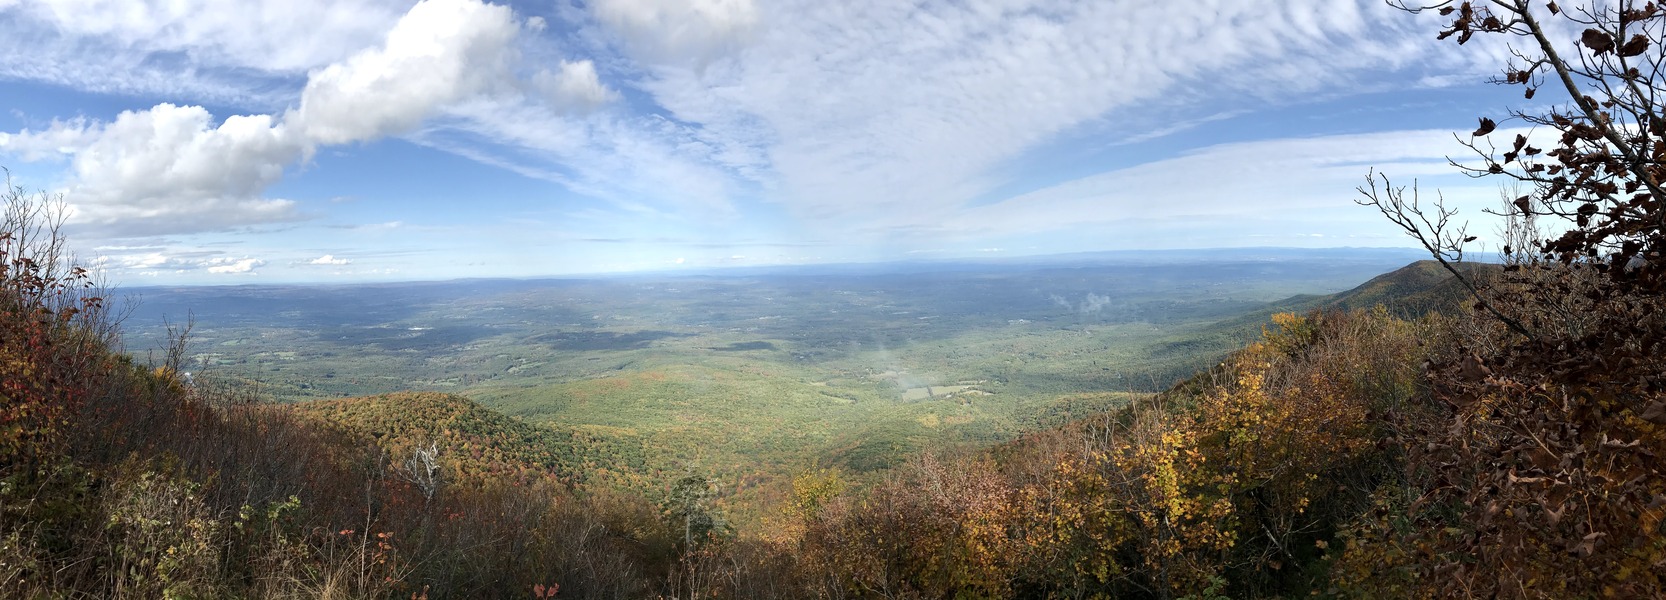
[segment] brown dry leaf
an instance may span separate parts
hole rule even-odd
[[[1650,45],[1648,38],[1641,34],[1634,34],[1630,40],[1619,49],[1618,54],[1622,57],[1630,57],[1639,55],[1644,53]]]
[[[1472,136],[1478,137],[1487,135],[1496,129],[1496,124],[1493,120],[1483,117],[1479,119],[1479,126],[1477,130],[1472,133]]]
[[[1666,425],[1666,401],[1656,401],[1648,406],[1639,416],[1646,421],[1659,425]]]
[[[1591,49],[1594,55],[1599,56],[1613,49],[1614,42],[1611,36],[1604,32],[1594,28],[1584,30],[1581,39],[1582,44]]]

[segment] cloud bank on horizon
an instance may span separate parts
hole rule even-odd
[[[491,3],[474,0],[270,0],[235,4],[205,0],[0,0],[0,20],[19,35],[0,40],[9,120],[0,120],[0,159],[20,184],[64,194],[76,243],[119,279],[136,282],[434,278],[988,255],[1157,247],[1406,245],[1391,228],[1348,200],[1369,167],[1443,186],[1448,200],[1472,207],[1493,203],[1497,191],[1455,175],[1444,157],[1461,151],[1450,133],[1519,101],[1479,84],[1507,55],[1501,46],[1454,50],[1434,42],[1434,19],[1400,14],[1373,0],[1135,2],[1005,1],[612,0]]]

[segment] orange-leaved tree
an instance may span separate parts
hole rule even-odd
[[[94,379],[93,362],[101,359],[113,333],[100,288],[91,273],[73,262],[65,250],[62,229],[68,209],[61,199],[43,193],[32,194],[12,184],[9,178],[0,196],[0,477],[13,468],[28,465],[57,450],[68,414],[86,400]]]

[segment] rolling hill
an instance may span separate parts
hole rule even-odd
[[[640,447],[620,438],[594,436],[567,427],[531,424],[484,407],[470,399],[456,395],[427,392],[403,392],[366,397],[298,403],[287,406],[298,413],[323,420],[351,433],[372,439],[385,450],[398,455],[431,443],[439,449],[441,457],[464,476],[509,476],[523,481],[549,475],[574,485],[605,479],[615,483],[621,474],[645,471]]]

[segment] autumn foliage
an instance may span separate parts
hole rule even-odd
[[[568,475],[578,466],[553,433],[458,418],[434,428],[360,430],[347,426],[322,404],[315,412],[264,404],[208,378],[185,379],[174,351],[159,364],[140,365],[118,351],[117,323],[105,309],[104,290],[63,251],[62,207],[54,198],[8,189],[0,229],[0,597],[222,598],[555,597],[635,598],[652,595],[658,584],[650,569],[675,559],[654,540],[668,537],[650,503],[634,497],[579,492]],[[460,432],[458,443],[436,448],[430,489],[410,475],[411,453],[420,442],[445,436],[447,424]],[[466,400],[410,396],[393,399],[463,418],[481,412]]]
[[[1511,354],[1508,329],[1475,314],[1404,321],[1380,311],[1277,316],[1262,340],[1167,394],[1055,431],[1039,433],[988,454],[920,458],[874,489],[837,498],[809,519],[798,551],[839,594],[867,597],[1270,597],[1312,594],[1351,597],[1509,597],[1514,598],[1659,597],[1666,548],[1660,426],[1595,386],[1581,385],[1555,370],[1513,372],[1474,351],[1481,346]]]
[[[0,319],[9,325],[0,337],[0,436],[0,460],[30,465],[62,443],[66,422],[71,412],[86,402],[96,383],[85,376],[93,364],[103,359],[104,329],[96,326],[104,319],[104,302],[87,270],[67,264],[58,230],[63,221],[64,206],[50,197],[32,197],[8,184],[0,217]]]
[[[1418,367],[1433,347],[1421,342],[1439,336],[1433,321],[1405,322],[1379,312],[1280,315],[1265,337],[1185,387],[1058,430],[1038,433],[987,454],[921,457],[870,491],[842,496],[809,517],[799,552],[840,593],[866,597],[1109,597],[1258,596],[1323,589],[1335,534],[1367,511],[1375,491],[1400,479],[1400,461],[1386,415],[1409,410],[1427,395]]]

